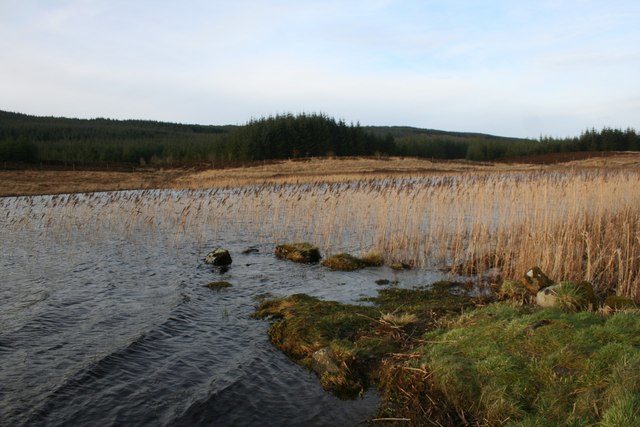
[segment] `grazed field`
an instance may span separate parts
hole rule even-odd
[[[50,194],[136,189],[162,188],[191,189],[213,188],[251,184],[286,183],[341,182],[354,179],[378,179],[386,177],[403,177],[466,172],[519,171],[547,169],[586,168],[640,168],[640,153],[606,153],[608,155],[545,165],[530,163],[487,163],[456,161],[434,161],[410,158],[347,158],[333,159],[329,158],[271,162],[247,167],[216,169],[178,169],[122,171],[68,171],[34,170],[0,171],[0,196]]]

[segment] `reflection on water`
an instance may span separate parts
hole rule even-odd
[[[439,279],[436,274],[418,271],[397,273],[385,267],[349,273],[331,272],[319,266],[300,265],[278,260],[272,254],[274,242],[258,244],[259,253],[241,254],[245,248],[256,245],[251,235],[214,233],[176,240],[150,229],[136,230],[135,237],[103,234],[96,238],[88,229],[72,234],[71,241],[33,229],[9,229],[0,221],[2,252],[0,262],[0,425],[74,424],[149,424],[282,425],[287,424],[354,425],[375,414],[377,398],[371,391],[362,399],[343,402],[322,391],[314,375],[294,364],[267,342],[267,322],[251,319],[257,298],[266,294],[281,296],[302,292],[328,299],[350,302],[375,294],[377,279],[400,280],[400,286],[413,286]],[[234,259],[232,267],[223,274],[201,263],[208,249],[220,245],[230,250]],[[212,280],[228,280],[234,287],[216,292],[203,286]]]

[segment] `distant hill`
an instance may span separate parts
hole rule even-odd
[[[456,132],[401,126],[354,126],[322,114],[281,115],[254,120],[242,126],[185,124],[143,120],[84,119],[34,116],[19,113],[0,111],[0,162],[5,166],[37,163],[48,165],[87,165],[132,164],[167,166],[177,166],[206,162],[211,162],[218,165],[261,160],[317,156],[346,156],[393,155],[448,159],[492,160],[563,152],[640,150],[640,140],[634,130],[604,129],[600,131],[590,130],[575,138],[535,140],[505,137],[478,133]]]
[[[510,140],[516,140],[520,138],[505,137],[479,133],[459,132],[430,129],[421,128],[406,126],[364,126],[363,129],[374,134],[381,135],[391,135],[396,138],[415,136],[440,137],[469,138],[497,139]]]

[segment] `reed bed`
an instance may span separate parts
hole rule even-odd
[[[632,169],[604,170],[555,170],[504,172],[465,172],[436,176],[349,179],[345,182],[319,182],[295,184],[265,184],[198,190],[146,190],[0,199],[0,230],[4,239],[23,230],[36,231],[40,237],[51,236],[71,242],[79,238],[103,239],[106,234],[133,239],[155,233],[177,241],[188,238],[205,245],[223,244],[238,233],[250,233],[256,241],[275,242],[304,240],[317,244],[327,253],[381,251],[389,262],[402,262],[423,268],[445,268],[453,272],[481,276],[491,273],[514,279],[536,264],[556,280],[590,280],[602,293],[614,291],[623,296],[640,297],[640,172]]]

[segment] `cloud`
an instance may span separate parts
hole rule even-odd
[[[26,0],[11,5],[0,13],[0,108],[36,113],[87,117],[142,118],[208,123],[241,123],[253,116],[288,111],[320,111],[367,124],[401,124],[522,136],[576,133],[587,127],[613,123],[640,127],[637,109],[624,100],[640,97],[639,29],[640,7],[634,2],[551,1],[539,2],[486,1],[481,8],[459,0],[444,3],[433,1],[241,1],[139,2],[79,0],[44,3]]]

